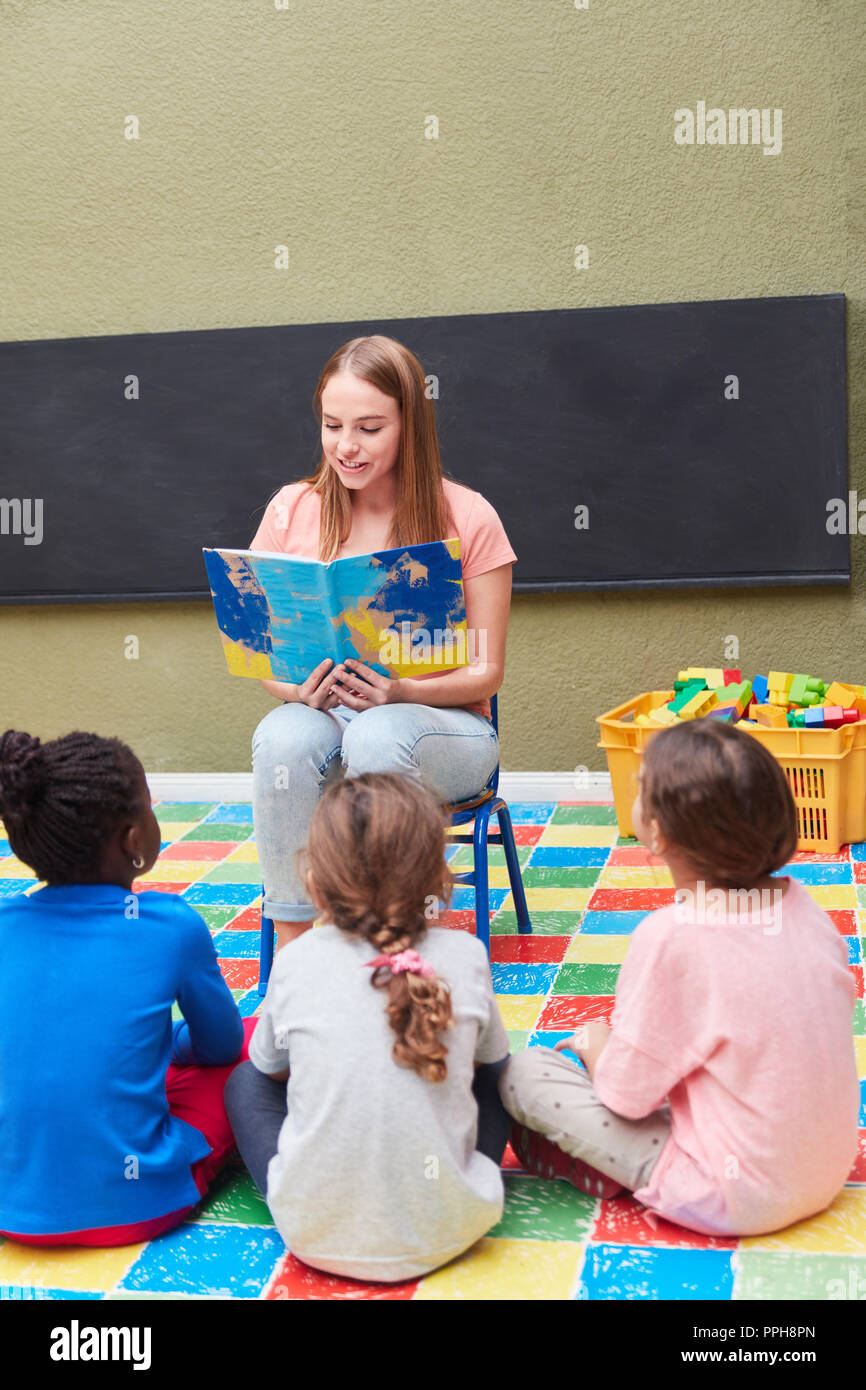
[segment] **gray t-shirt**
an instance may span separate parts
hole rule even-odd
[[[391,1054],[395,1037],[386,1017],[387,990],[373,989],[367,962],[379,953],[366,942],[327,925],[308,931],[276,954],[263,1012],[250,1045],[250,1059],[264,1074],[291,1068],[287,1094],[288,1111],[268,1173],[268,1203],[278,1229],[292,1252],[310,1265],[337,1275],[392,1282],[422,1275],[456,1257],[487,1232],[502,1216],[503,1184],[498,1165],[476,1150],[478,1111],[471,1089],[475,1062],[496,1062],[508,1055],[509,1044],[494,997],[487,955],[481,942],[461,931],[431,928],[416,948],[450,987],[454,1023],[445,1033],[447,1078],[434,1084],[395,1062]]]

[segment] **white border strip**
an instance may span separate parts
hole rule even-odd
[[[614,799],[609,773],[595,772],[577,775],[571,772],[500,772],[499,786],[502,796],[509,802],[542,802],[565,801],[610,802]],[[153,797],[163,800],[214,802],[250,802],[252,797],[252,772],[246,773],[147,773],[147,780]]]

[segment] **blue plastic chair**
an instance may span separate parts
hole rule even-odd
[[[472,834],[448,835],[448,844],[472,844],[474,852],[473,869],[453,874],[455,884],[475,887],[475,934],[490,952],[490,915],[488,861],[488,846],[497,844],[504,849],[507,870],[516,913],[519,933],[526,934],[532,931],[510,813],[506,802],[498,793],[499,763],[479,796],[465,801],[451,804],[448,809],[449,827],[462,826],[474,822]],[[259,996],[265,995],[274,955],[274,932],[272,920],[262,915],[260,953]],[[498,735],[498,700],[495,694],[491,699],[491,720]],[[490,816],[496,816],[498,831],[489,834]]]

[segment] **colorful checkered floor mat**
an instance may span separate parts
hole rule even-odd
[[[866,1081],[861,1080],[861,1145],[849,1182],[826,1213],[775,1235],[738,1240],[711,1239],[687,1232],[649,1213],[628,1197],[602,1201],[523,1172],[509,1148],[504,1166],[507,1196],[503,1220],[458,1261],[424,1279],[396,1286],[367,1285],[319,1274],[288,1255],[264,1204],[238,1159],[187,1223],[146,1244],[107,1250],[33,1250],[8,1241],[0,1245],[0,1296],[69,1299],[297,1299],[720,1300],[861,1298],[866,1295]],[[556,1043],[584,1020],[610,1017],[618,972],[635,926],[646,913],[672,900],[671,879],[636,841],[618,838],[613,807],[594,803],[525,803],[511,806],[534,934],[518,938],[501,848],[491,848],[492,975],[512,1050]],[[208,920],[224,973],[244,1017],[257,1013],[260,879],[249,804],[200,804],[155,802],[165,844],[155,869],[134,887],[181,893]],[[853,1022],[860,1076],[866,1079],[866,1015],[863,997],[862,939],[866,914],[866,843],[830,856],[798,855],[788,869],[829,913],[846,941],[858,996]],[[33,877],[0,839],[0,896],[30,889]],[[459,887],[443,925],[473,929],[472,889]],[[449,852],[454,868],[471,865],[471,848],[460,846]]]

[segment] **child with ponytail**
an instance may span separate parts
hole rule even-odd
[[[369,773],[336,782],[325,792],[312,817],[307,848],[307,890],[327,921],[277,952],[261,1019],[250,1047],[250,1060],[237,1068],[226,1087],[226,1104],[241,1153],[293,1254],[306,1263],[333,1274],[390,1283],[423,1275],[461,1254],[499,1220],[503,1205],[501,1162],[511,1122],[497,1095],[497,1077],[508,1054],[508,1040],[497,1010],[486,951],[476,937],[431,926],[438,900],[449,900],[452,879],[445,861],[444,808],[424,786],[397,773]]]
[[[243,1056],[253,1021],[244,1024],[219,969],[210,933],[203,919],[179,895],[156,892],[132,893],[133,882],[155,864],[162,842],[142,764],[120,740],[77,731],[45,743],[23,731],[7,730],[0,738],[0,810],[11,849],[46,886],[0,898],[0,1234],[23,1244],[113,1246],[149,1239],[179,1223],[198,1201],[234,1146],[221,1095],[232,1064]],[[175,1000],[185,1019],[171,1022]]]

